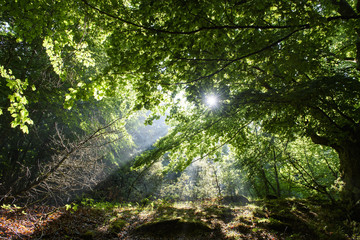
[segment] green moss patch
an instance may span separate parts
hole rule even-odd
[[[116,219],[116,220],[110,223],[109,227],[109,231],[112,233],[117,233],[119,232],[126,226],[127,222],[125,220],[121,219]]]
[[[214,237],[218,235],[217,231],[208,226],[204,223],[199,221],[194,222],[186,221],[178,219],[172,219],[170,220],[165,220],[147,223],[140,226],[135,229],[134,235],[140,236],[149,237],[153,239],[157,239],[174,238],[181,237],[185,239],[206,239],[210,238],[215,239]]]

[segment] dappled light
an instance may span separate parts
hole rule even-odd
[[[67,207],[48,209],[37,207],[29,208],[25,214],[10,208],[2,211],[1,225],[0,235],[9,239],[22,238],[40,238],[61,239],[65,236],[72,239],[190,239],[289,239],[324,239],[337,236],[341,240],[342,232],[333,224],[340,223],[344,218],[340,212],[325,205],[320,205],[316,202],[286,199],[282,200],[259,201],[243,206],[229,204],[225,205],[209,201],[173,203],[162,201],[155,201],[144,206],[133,204],[118,204],[85,202]],[[17,218],[17,222],[8,220]],[[314,227],[315,222],[320,225]]]
[[[360,239],[360,43],[360,1],[349,0],[307,1],[266,0],[252,1],[209,0],[205,1],[125,1],[115,0],[107,1],[85,0],[78,1],[2,0],[0,8],[0,239],[279,239]]]

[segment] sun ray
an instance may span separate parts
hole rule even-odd
[[[218,97],[215,95],[208,95],[206,98],[206,104],[210,107],[215,107],[218,103]]]

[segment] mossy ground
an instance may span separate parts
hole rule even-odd
[[[9,239],[15,239],[19,236],[24,239],[30,238],[55,239],[327,239],[360,239],[359,223],[348,219],[346,212],[340,207],[328,204],[306,200],[284,199],[264,200],[253,202],[245,206],[235,205],[226,205],[215,202],[192,202],[170,203],[162,201],[150,202],[145,206],[134,204],[104,204],[80,205],[73,209],[59,208],[50,215],[43,215],[38,221],[33,230],[23,234],[0,233],[1,238],[6,235]],[[35,219],[31,212],[19,213],[10,212],[10,209],[2,209],[3,216],[0,227],[10,223],[10,219],[19,220],[16,224],[23,223],[21,219]],[[53,215],[51,219],[46,218]]]

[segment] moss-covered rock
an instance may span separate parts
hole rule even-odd
[[[216,235],[216,228],[215,230],[211,228],[204,223],[200,221],[188,222],[183,220],[177,219],[173,219],[169,220],[165,220],[147,223],[140,226],[135,230],[134,234],[139,235],[146,236],[155,239],[181,237],[185,239],[206,239],[213,235]]]
[[[279,232],[291,232],[293,231],[292,226],[291,224],[284,222],[281,221],[277,219],[273,218],[269,218],[269,221],[265,226],[270,229]]]
[[[126,226],[127,222],[125,220],[121,219],[117,219],[115,220],[111,222],[110,221],[109,229],[108,227],[109,231],[109,232],[113,233],[117,233],[119,232]]]
[[[88,240],[90,240],[95,239],[96,233],[96,231],[92,230],[87,230],[83,235],[82,233],[82,238]]]

